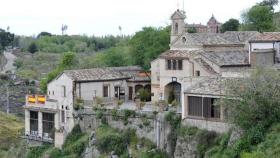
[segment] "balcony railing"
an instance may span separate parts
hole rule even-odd
[[[27,95],[26,98],[26,103],[25,107],[28,108],[33,108],[31,107],[38,108],[55,109],[59,108],[58,107],[57,100],[50,99],[46,96],[42,95]]]
[[[51,134],[47,133],[39,134],[38,131],[31,131],[27,133],[26,132],[25,136],[23,136],[24,138],[35,141],[50,143],[53,143],[54,141],[54,139],[49,135]],[[41,136],[42,135],[44,136]]]

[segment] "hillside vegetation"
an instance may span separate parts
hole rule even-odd
[[[3,158],[8,158],[18,157],[18,153],[20,156],[21,152],[22,148],[21,148],[23,144],[21,143],[22,141],[20,137],[21,136],[24,125],[22,119],[17,118],[17,117],[12,115],[8,115],[2,112],[0,112],[0,157]]]

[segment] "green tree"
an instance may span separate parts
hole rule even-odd
[[[146,27],[142,29],[142,31],[137,32],[132,38],[129,43],[131,47],[131,56],[133,60],[133,64],[142,66],[147,70],[150,66],[150,62],[154,59],[158,57],[158,55],[165,51],[169,48],[170,28],[171,27],[161,28]]]
[[[48,32],[40,32],[42,33],[38,34],[37,38],[40,38],[44,36],[52,36],[52,34]]]
[[[230,98],[234,97],[237,99],[232,99],[222,100],[223,104],[227,107],[228,111],[229,120],[240,127],[246,130],[259,126],[267,128],[273,124],[280,121],[280,74],[277,70],[267,70],[259,69],[254,72],[251,77],[238,81],[228,81],[227,86],[229,90]]]
[[[72,67],[76,64],[77,64],[76,55],[75,53],[71,52],[66,52],[68,53],[64,53],[60,63],[59,66],[64,69],[68,69]]]
[[[269,6],[271,10],[274,10],[274,6],[275,6],[280,2],[277,0],[265,0],[261,2],[260,1],[259,5],[264,6]]]
[[[32,57],[34,53],[38,51],[38,48],[35,42],[33,42],[29,45],[28,49],[28,53],[29,51],[32,55]]]
[[[4,30],[0,29],[0,54],[5,48],[5,47],[9,46],[11,43],[12,45],[12,43],[14,39],[14,34],[9,33],[11,32],[7,32]]]
[[[193,27],[189,28],[187,30],[188,33],[196,33],[198,31]]]
[[[236,19],[230,19],[227,21],[223,24],[222,24],[221,28],[221,32],[223,33],[227,31],[238,31],[240,24],[238,20]]]
[[[272,10],[271,10],[269,6],[255,5],[246,12],[242,14],[243,24],[241,28],[242,30],[255,31],[263,32],[266,31],[272,31],[275,29],[273,23],[273,16],[274,14]]]

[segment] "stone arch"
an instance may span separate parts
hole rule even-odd
[[[141,88],[145,88],[144,87],[143,85],[135,85],[135,92],[136,96],[138,92]]]
[[[178,101],[176,102],[180,104],[182,100],[181,95],[181,87],[182,87],[181,83],[175,82],[171,82],[167,84],[164,88],[164,97],[167,102],[168,100],[168,103],[171,103],[172,102],[170,98],[173,98],[174,98],[174,100]],[[171,96],[171,95],[175,95],[172,97]]]

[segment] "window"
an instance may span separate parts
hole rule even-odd
[[[177,68],[177,60],[173,60],[172,63],[173,68],[172,66],[173,70],[176,70]]]
[[[200,71],[198,69],[195,74],[195,76],[200,76]]]
[[[66,97],[66,86],[62,86],[62,96],[65,97]]]
[[[160,81],[160,76],[157,76],[157,81]]]
[[[61,122],[64,123],[65,121],[65,111],[63,109],[61,112]]]
[[[32,111],[30,111],[30,134],[33,135],[37,135],[38,133],[38,112]]]
[[[50,91],[48,91],[49,96],[50,95]]]
[[[215,105],[215,101],[218,99],[214,98],[200,97],[189,96],[188,99],[188,115],[190,116],[194,116],[208,118],[220,118],[220,107],[217,105]]]
[[[54,91],[52,91],[52,92],[54,96]]]
[[[183,64],[182,60],[178,60],[178,69],[181,70],[183,69]]]
[[[179,59],[172,59],[174,60],[169,59],[165,61],[167,62],[166,66],[167,64],[167,70],[182,70],[183,68],[183,60]]]
[[[48,137],[53,138],[54,136],[54,114],[50,113],[43,113],[43,118],[42,122],[43,126],[43,135],[44,137]]]
[[[175,23],[174,33],[177,34],[178,34],[178,23]]]
[[[167,60],[167,69],[170,70],[171,70],[171,60]]]
[[[188,115],[193,116],[197,116],[202,117],[202,97],[188,97],[189,106],[188,107]]]
[[[109,86],[108,85],[104,85],[103,88],[103,97],[109,97]]]

